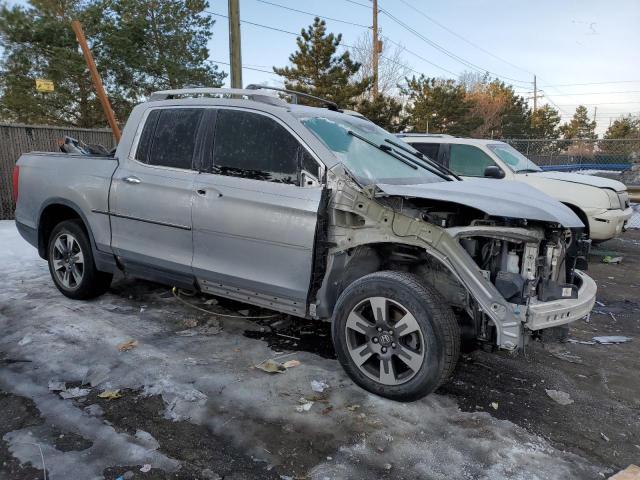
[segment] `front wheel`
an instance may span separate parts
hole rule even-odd
[[[51,276],[56,286],[65,296],[75,299],[87,299],[96,297],[107,291],[112,279],[112,274],[96,270],[93,255],[88,236],[79,220],[68,220],[60,223],[53,230],[49,239],[48,248],[48,262]]]
[[[424,283],[418,276],[404,272],[385,271],[369,274],[357,280],[347,287],[338,300],[333,314],[332,336],[338,359],[353,381],[365,389],[381,396],[400,401],[412,401],[431,393],[449,377],[458,358],[460,345],[459,327],[451,309],[434,289]]]

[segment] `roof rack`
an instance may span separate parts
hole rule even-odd
[[[187,88],[153,92],[149,97],[149,101],[157,101],[168,100],[180,97],[213,96],[218,96],[236,98],[247,98],[252,100],[279,106],[284,106],[288,104],[276,95],[265,92],[259,92],[253,89],[218,88],[198,87],[191,87]]]
[[[314,100],[319,102],[330,110],[335,111],[341,111],[336,103],[326,99],[309,94],[286,89],[255,84],[251,84],[246,87],[247,90],[268,90],[285,93],[291,96],[292,99],[292,103],[297,104],[298,102],[298,97],[300,97]]]
[[[398,137],[424,137],[445,138],[456,138],[452,135],[446,134],[437,134],[421,133],[417,133],[406,132],[402,133],[399,133],[395,135]]]

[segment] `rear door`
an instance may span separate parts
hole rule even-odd
[[[196,173],[193,167],[204,110],[200,108],[169,107],[150,110],[143,120],[129,158],[118,168],[114,176],[110,202],[112,230],[112,245],[116,254],[121,257],[130,272],[145,277],[153,277],[155,272],[165,279],[169,273],[191,279],[192,239],[191,207]]]
[[[242,109],[220,108],[216,110],[215,129],[203,150],[203,155],[209,162],[204,171],[197,176],[193,208],[194,273],[203,290],[298,315],[304,315],[312,270],[313,252],[318,210],[323,187],[310,177],[320,178],[320,164],[294,133],[276,118],[265,113]]]

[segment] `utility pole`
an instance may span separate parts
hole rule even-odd
[[[242,88],[242,73],[241,50],[240,14],[239,5],[239,0],[228,0],[229,28],[230,69],[231,71],[230,79],[232,88]]]
[[[535,127],[535,122],[537,107],[537,82],[536,75],[534,75],[533,84],[533,110],[532,121],[531,123],[532,127]]]
[[[101,78],[97,69],[92,55],[88,45],[80,21],[72,20],[71,25],[84,56],[99,100],[101,104],[115,140],[118,144],[121,137],[121,133],[116,120],[115,116],[108,98],[105,91]]]
[[[380,53],[378,34],[378,0],[372,0],[373,6],[373,22],[372,31],[373,35],[372,50],[372,59],[373,81],[373,96],[377,97],[379,92],[378,87],[379,52]]]

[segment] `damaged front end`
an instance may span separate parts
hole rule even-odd
[[[587,315],[595,303],[596,283],[580,270],[585,268],[590,241],[582,239],[580,224],[573,221],[563,209],[554,216],[537,207],[538,212],[522,207],[523,217],[512,216],[513,204],[505,205],[505,215],[499,206],[486,201],[494,192],[481,194],[478,185],[468,185],[473,182],[445,182],[431,186],[373,185],[362,189],[344,172],[333,172],[326,234],[327,258],[321,284],[316,292],[311,314],[321,318],[328,315],[340,292],[354,279],[373,271],[391,269],[416,273],[433,286],[458,314],[468,334],[478,340],[512,350],[523,346],[535,331],[569,323]],[[536,193],[524,190],[525,194],[535,197]],[[465,196],[465,187],[474,193]],[[505,197],[494,202],[506,202]],[[523,204],[531,201],[524,197]]]

